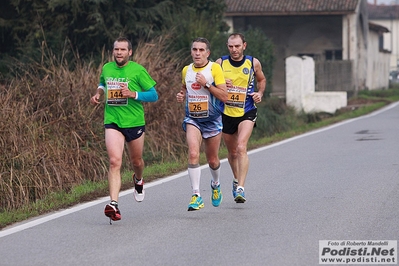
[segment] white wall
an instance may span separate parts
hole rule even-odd
[[[314,113],[323,112],[330,113],[334,113],[339,109],[347,105],[347,92],[315,92],[315,64],[313,58],[305,56],[301,57],[291,56],[286,59],[286,101],[287,105],[293,107],[297,112]]]

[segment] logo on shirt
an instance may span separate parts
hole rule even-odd
[[[243,68],[243,74],[247,75],[248,73],[249,75],[249,69],[247,68]]]
[[[201,85],[200,84],[195,82],[196,83],[192,83],[191,88],[194,90],[200,90],[201,89]]]

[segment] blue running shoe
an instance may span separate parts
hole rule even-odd
[[[220,183],[218,186],[214,187],[212,186],[212,182],[211,180],[211,185],[212,193],[211,200],[212,204],[214,207],[218,207],[219,206],[221,202],[223,197],[220,188]]]
[[[202,197],[195,194],[193,194],[190,202],[188,206],[188,211],[193,211],[198,210],[204,207],[204,203],[203,202]]]
[[[241,188],[239,188],[236,192],[236,197],[234,199],[236,203],[244,203],[246,201],[245,194],[244,190]]]
[[[237,191],[236,193],[237,190],[238,182],[237,182],[234,180],[233,179],[232,186],[232,190],[233,198],[235,199],[237,195]]]

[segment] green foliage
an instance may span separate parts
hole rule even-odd
[[[227,26],[223,20],[224,12],[227,7],[224,1],[216,0],[206,0],[202,1],[194,0],[174,0],[175,8],[177,14],[181,14],[180,19],[176,21],[180,22],[183,18],[183,20],[190,14],[184,14],[184,10],[188,7],[195,11],[198,14],[206,14],[206,15],[212,24],[212,28],[215,27],[220,31],[226,31],[228,30]],[[196,24],[199,26],[200,23]]]
[[[220,10],[218,15],[212,12],[200,11],[203,9],[197,9],[190,7],[182,7],[172,13],[164,14],[164,22],[163,33],[169,33],[173,35],[174,41],[172,48],[171,46],[172,51],[180,51],[187,56],[183,64],[188,64],[192,61],[190,54],[190,47],[193,39],[197,37],[203,37],[208,39],[211,44],[211,51],[213,55],[214,47],[217,47],[218,43],[215,43],[215,39],[220,38],[220,35],[225,36],[219,32],[224,32],[227,30],[227,26],[224,21],[219,18],[223,14]]]
[[[257,28],[251,28],[244,32],[247,43],[247,47],[246,51],[248,54],[258,58],[262,65],[263,71],[267,80],[266,91],[266,95],[269,95],[272,91],[272,86],[273,66],[275,61],[274,50],[274,46],[271,40],[267,37],[263,31]]]
[[[8,8],[18,16],[5,19],[6,26],[12,25],[12,37],[13,43],[5,44],[11,48],[13,44],[20,48],[30,56],[35,49],[41,45],[42,41],[46,38],[46,43],[52,50],[57,51],[63,44],[66,39],[70,42],[73,50],[78,51],[81,56],[87,55],[93,52],[99,53],[104,45],[112,45],[112,41],[120,35],[125,35],[136,41],[140,36],[145,36],[162,24],[162,15],[165,10],[170,10],[173,6],[171,1],[126,0],[120,1],[95,0],[87,1],[53,0],[43,1],[37,0],[32,1],[12,1]]]
[[[298,121],[302,123],[302,119],[298,120],[296,114],[294,110],[286,105],[284,99],[276,98],[268,98],[263,101],[259,104],[257,104],[258,110],[258,116],[252,137],[256,139],[274,135],[275,134],[287,131],[298,126]]]
[[[226,24],[222,21],[224,6],[224,1],[206,0],[200,2],[192,0],[180,0],[176,1],[164,0],[120,0],[116,1],[96,0],[79,1],[75,0],[37,0],[25,1],[13,0],[3,4],[0,13],[0,69],[7,67],[8,60],[7,55],[25,61],[40,59],[43,42],[53,51],[62,51],[68,43],[68,48],[81,58],[91,58],[94,54],[95,58],[104,50],[111,50],[113,42],[119,35],[126,35],[136,47],[138,40],[145,38],[152,39],[165,29],[170,30],[177,27],[193,35],[203,33],[199,32],[192,32],[184,25],[180,27],[181,21],[191,20],[195,27],[189,26],[192,30],[202,24],[206,27],[212,25],[211,29],[221,28]],[[190,6],[192,11],[185,13]],[[210,24],[203,24],[206,20]]]
[[[363,98],[372,97],[390,97],[399,95],[399,87],[393,87],[392,89],[384,90],[367,90],[359,91],[358,96],[359,97],[365,97]]]

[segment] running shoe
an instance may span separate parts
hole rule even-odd
[[[105,216],[109,217],[110,219],[110,223],[111,225],[111,220],[114,221],[122,220],[121,219],[121,215],[120,211],[118,207],[118,204],[114,201],[110,202],[112,203],[106,205],[104,211]]]
[[[218,207],[219,206],[221,202],[223,197],[220,188],[220,184],[215,187],[212,186],[212,182],[211,180],[211,185],[212,193],[211,200],[212,204],[214,207]]]
[[[233,198],[235,199],[237,195],[237,191],[236,193],[237,190],[238,182],[233,179],[232,186],[232,190]]]
[[[188,211],[193,211],[198,210],[204,207],[204,203],[203,202],[202,197],[195,194],[193,194],[190,202],[188,206]]]
[[[134,188],[133,194],[136,201],[139,202],[143,201],[143,200],[145,196],[144,184],[144,180],[142,179],[137,182],[135,174],[134,176],[133,174]]]
[[[244,190],[242,188],[238,188],[240,189],[237,189],[236,193],[236,197],[234,199],[236,203],[244,203],[246,201],[245,194]]]

